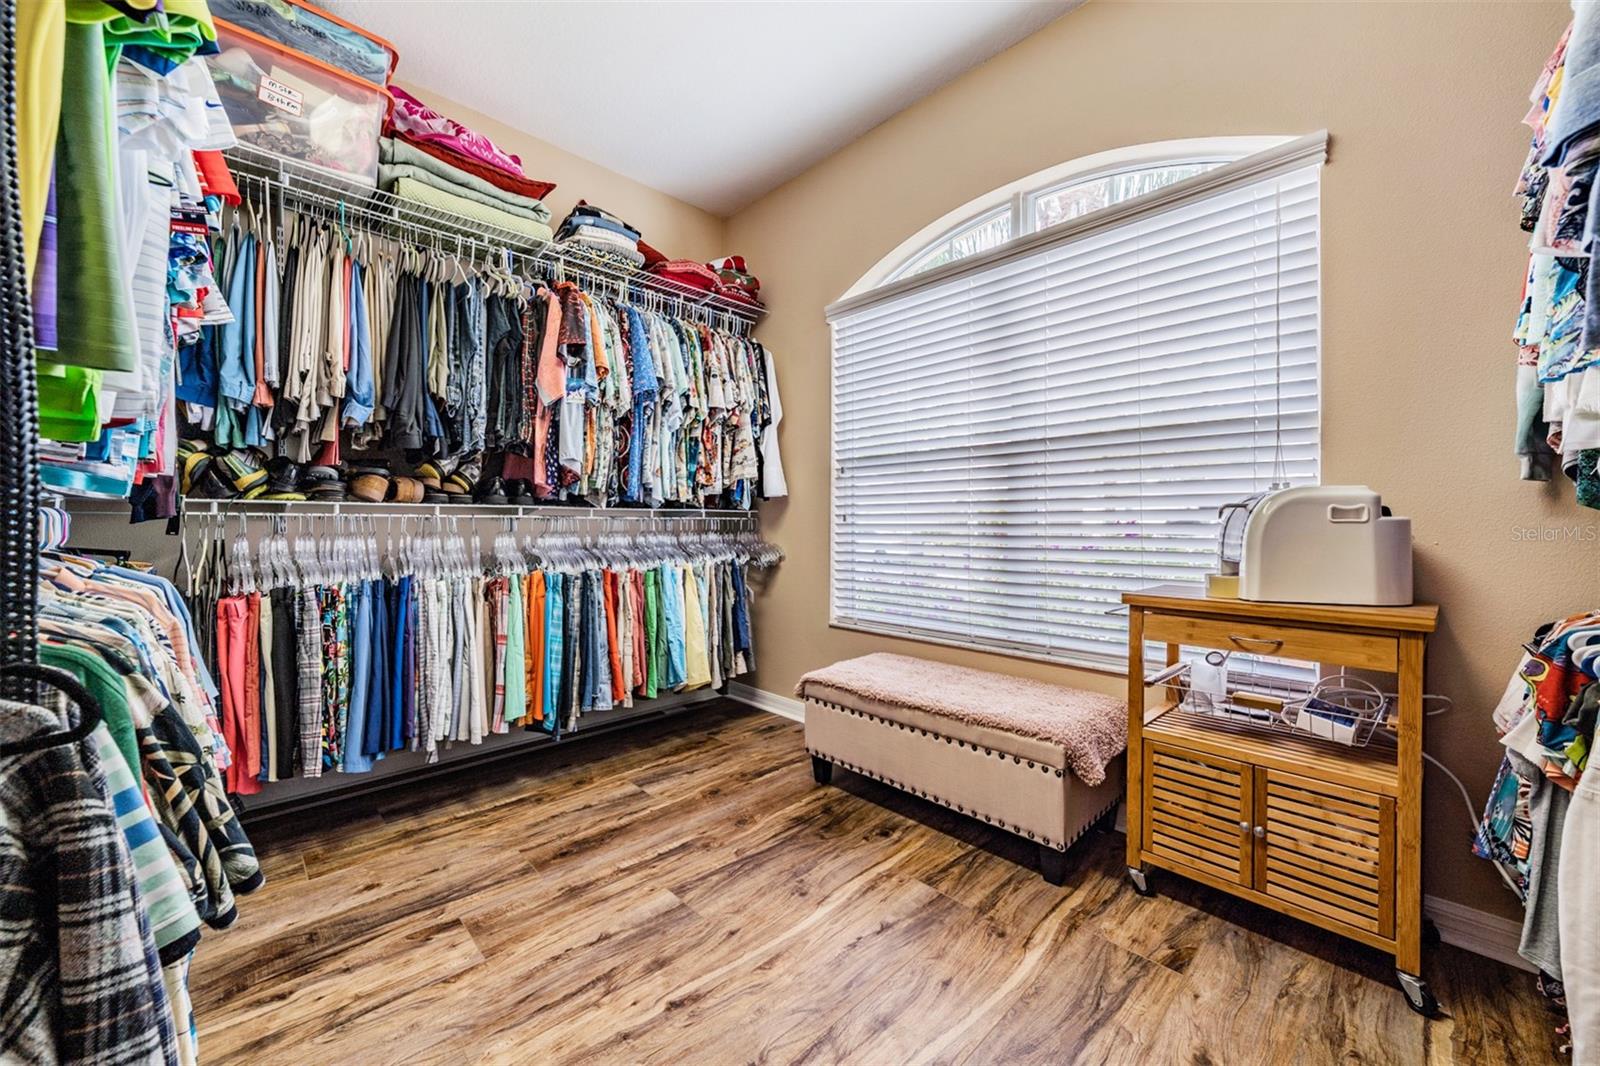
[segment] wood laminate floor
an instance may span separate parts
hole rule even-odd
[[[236,928],[204,936],[191,977],[205,1063],[645,1063],[838,1062],[888,1066],[904,1063],[1557,1063],[1552,1016],[1524,974],[1446,946],[1429,950],[1426,968],[1450,1017],[1429,1023],[1406,1008],[1384,956],[1222,895],[1161,876],[1157,898],[1138,898],[1123,879],[1120,834],[1094,833],[1075,849],[1066,887],[1047,886],[1035,871],[1032,847],[998,831],[840,770],[832,788],[813,785],[799,725],[725,701],[656,724],[252,828],[270,882],[242,901]]]

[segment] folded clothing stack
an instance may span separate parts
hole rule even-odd
[[[679,285],[710,293],[715,292],[720,282],[718,275],[699,262],[685,259],[664,259],[650,266],[650,273]]]
[[[550,213],[541,201],[554,187],[553,183],[531,180],[523,173],[519,159],[499,149],[491,140],[436,112],[397,87],[391,89],[395,102],[389,133],[379,144],[379,186],[400,198],[456,214],[543,242],[551,239]]]
[[[650,260],[648,268],[650,273],[678,285],[713,294],[756,307],[764,306],[759,298],[760,282],[748,269],[742,256],[731,256],[705,263],[690,260],[660,258],[657,252]]]
[[[581,199],[563,221],[557,233],[557,240],[565,246],[578,248],[589,256],[634,269],[644,267],[646,260],[639,247],[641,232],[616,216]]]
[[[763,306],[759,296],[760,280],[749,272],[742,256],[735,255],[709,262],[705,266],[717,276],[716,291],[719,295],[755,306]]]

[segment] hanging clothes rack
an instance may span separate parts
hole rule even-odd
[[[623,532],[608,515],[579,512],[551,519],[533,536],[522,537],[514,516],[386,514],[356,514],[334,517],[331,527],[276,513],[260,538],[248,536],[245,513],[219,511],[186,530],[184,554],[192,563],[187,594],[194,617],[218,617],[217,643],[202,655],[213,660],[223,700],[220,728],[233,754],[228,789],[248,797],[262,794],[275,811],[349,792],[350,775],[392,777],[454,759],[478,758],[634,721],[708,697],[754,666],[746,569],[776,566],[783,553],[760,538],[748,515],[699,517]],[[248,680],[258,636],[264,679],[256,693]],[[321,723],[305,717],[306,691],[323,696]],[[297,633],[293,642],[259,636],[269,622]],[[292,654],[310,631],[323,652]]]
[[[642,271],[631,271],[572,247],[536,238],[398,197],[256,149],[241,146],[225,152],[243,196],[266,207],[282,226],[282,211],[297,210],[356,225],[370,231],[418,245],[457,251],[470,259],[498,257],[527,274],[547,280],[585,281],[597,287],[654,299],[681,315],[700,318],[747,335],[765,310]]]

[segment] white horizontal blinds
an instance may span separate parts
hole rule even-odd
[[[1109,613],[1124,590],[1162,581],[1197,581],[1214,562],[1217,507],[1280,480],[1312,484],[1318,477],[1318,169],[1310,166],[1243,184],[834,315],[834,479],[832,607],[835,622],[1077,661],[1117,661],[1125,658],[1125,617]]]

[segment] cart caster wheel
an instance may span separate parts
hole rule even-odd
[[[1142,897],[1151,897],[1155,895],[1155,891],[1149,886],[1146,871],[1137,868],[1129,867],[1127,872],[1129,880],[1135,892]]]
[[[1415,975],[1396,970],[1397,978],[1408,1005],[1414,1011],[1426,1017],[1434,1018],[1440,1016],[1440,1006],[1425,980]]]

